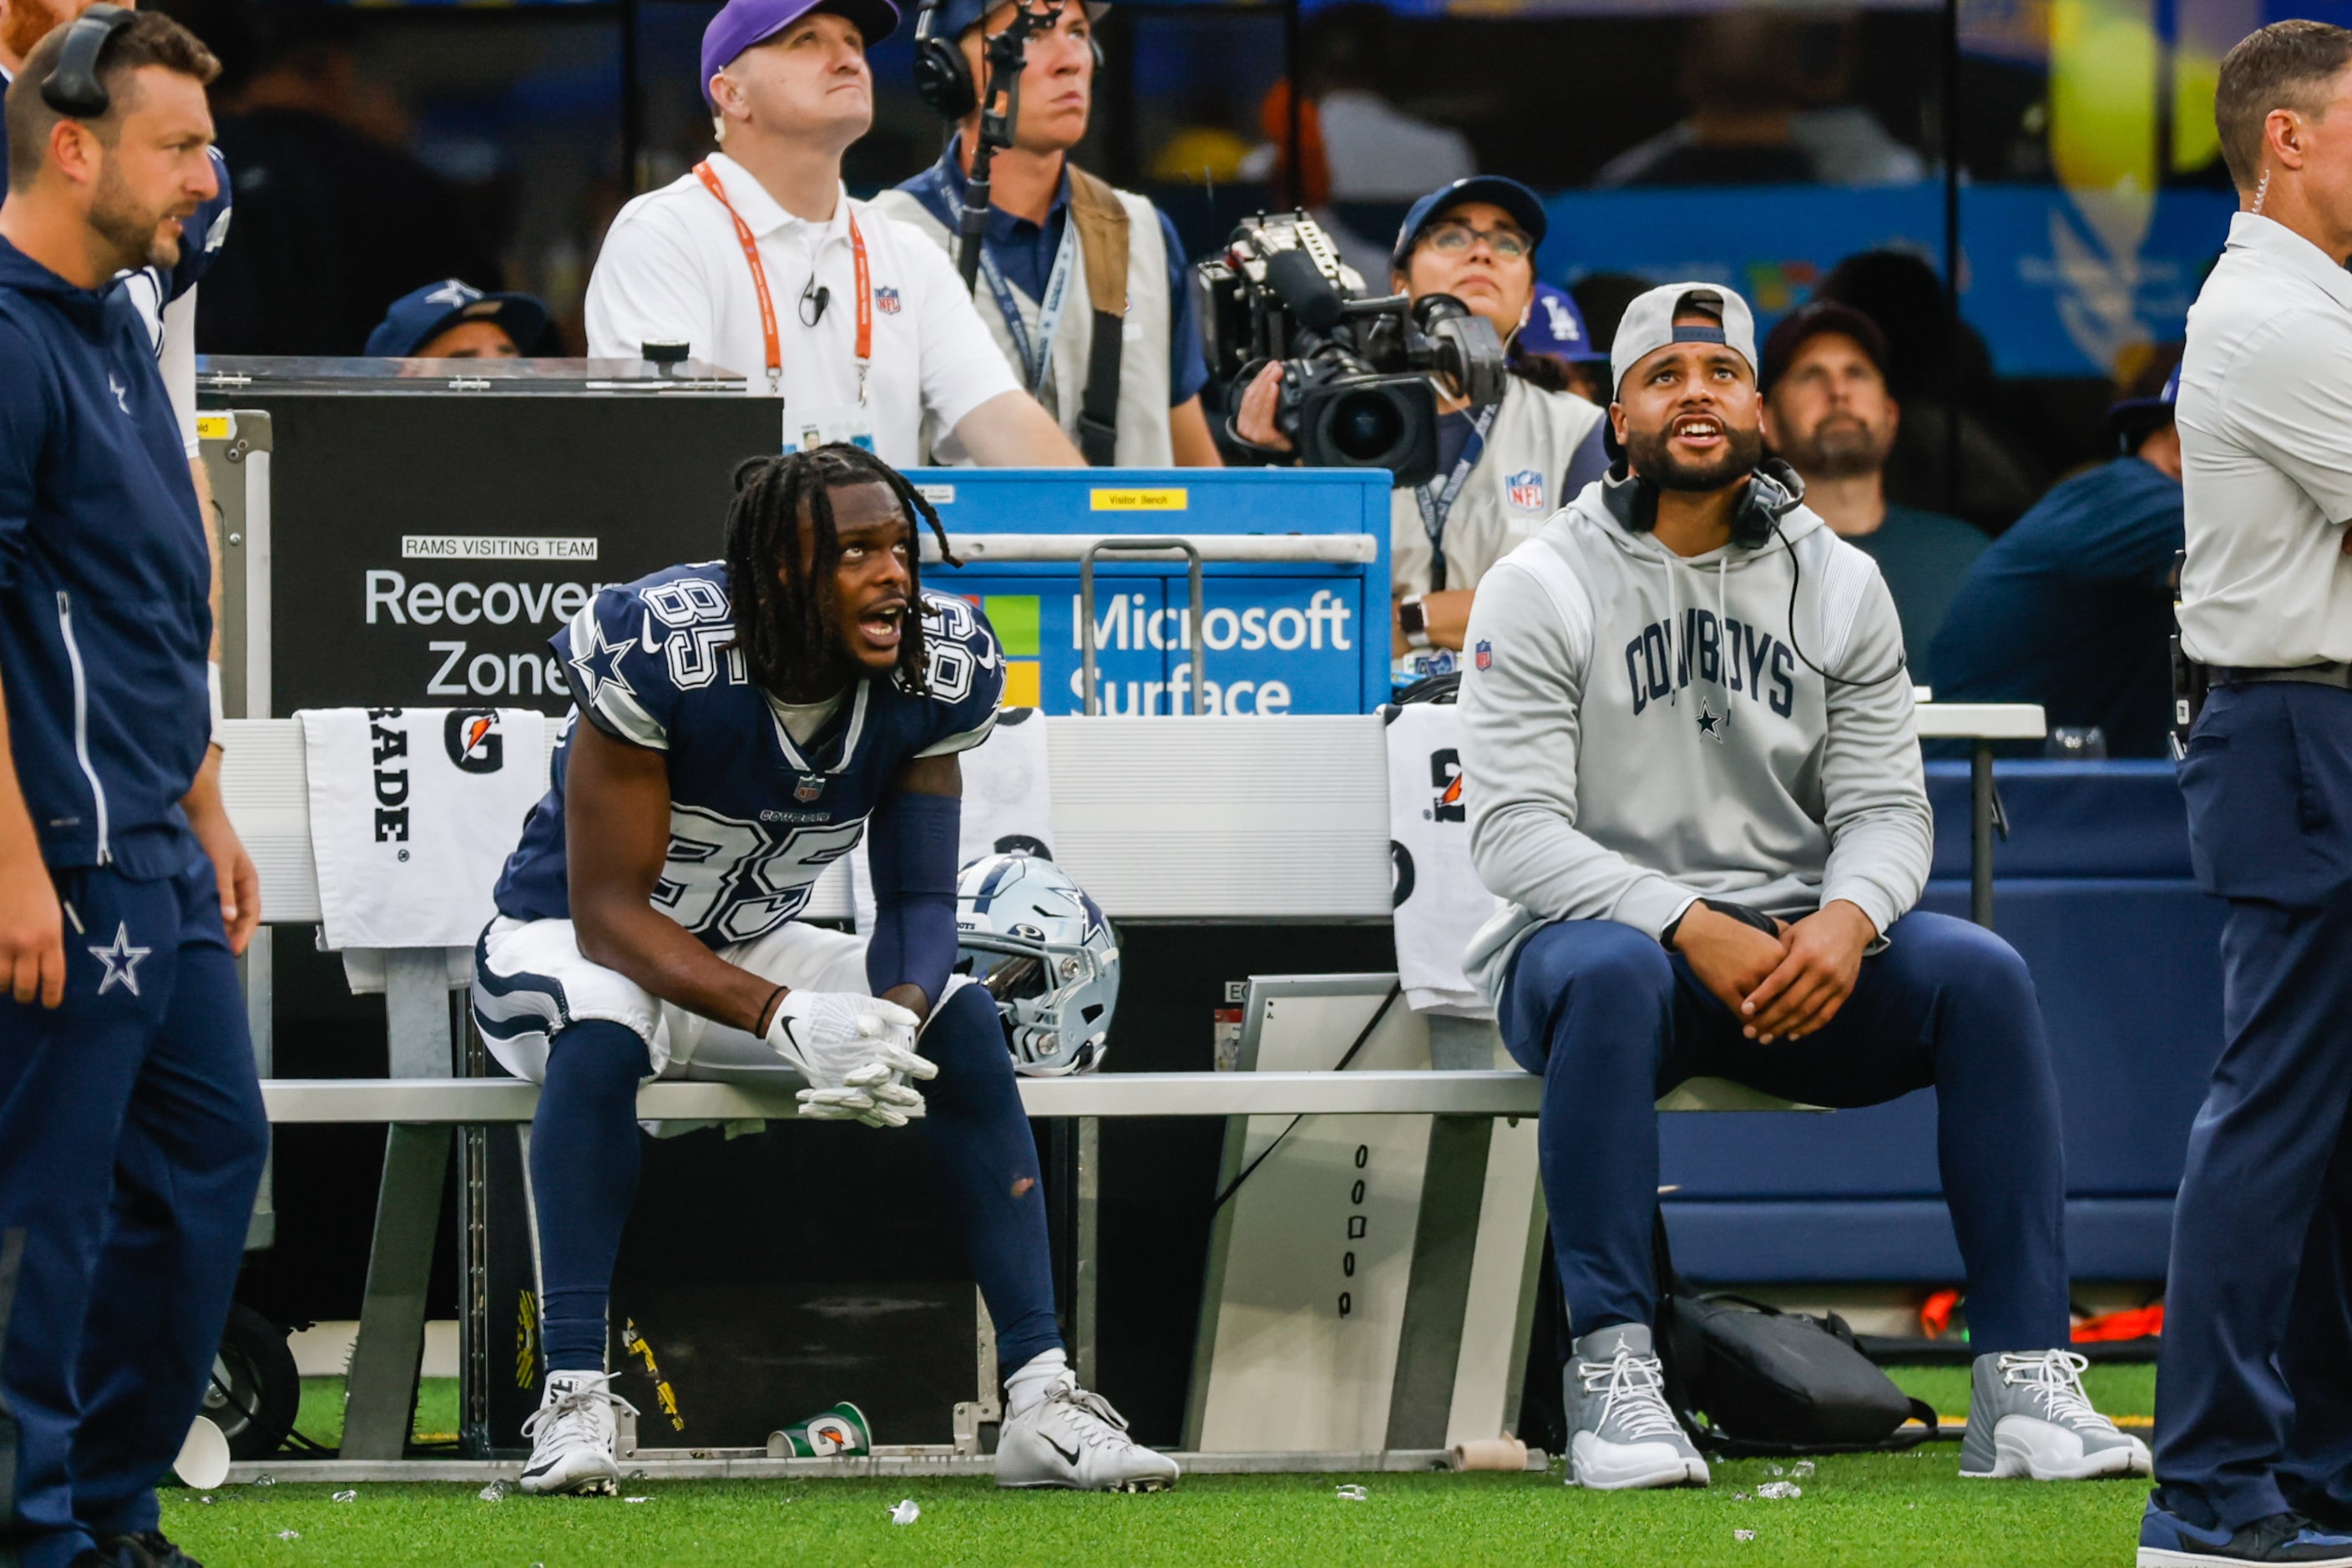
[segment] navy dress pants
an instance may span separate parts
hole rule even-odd
[[[160,1514],[153,1491],[199,1410],[226,1316],[269,1139],[235,965],[225,942],[213,867],[191,844],[191,864],[179,877],[136,882],[104,868],[59,873],[68,980],[65,1005],[52,1012],[0,995],[0,1562],[59,1568],[100,1536],[154,1530]]]
[[[2352,692],[2299,683],[2221,688],[2210,696],[2179,767],[2197,872],[2204,888],[2230,900],[2222,935],[2224,1047],[2193,1127],[2176,1206],[2158,1390],[2155,1459],[2160,1505],[2199,1526],[2232,1530],[2291,1508],[2344,1517],[2352,1508],[2352,1148],[2345,1129],[2352,1106]]]
[[[1719,1076],[1789,1100],[1842,1109],[1875,1105],[1929,1086],[1937,1093],[1940,1176],[1968,1275],[1969,1338],[1978,1352],[2044,1350],[2068,1343],[2070,1324],[2063,1235],[2064,1173],[2056,1088],[2034,987],[2021,957],[1990,931],[1948,917],[1916,911],[1894,923],[1885,951],[1864,960],[1855,990],[1830,1025],[1801,1039],[1764,1045],[1745,1038],[1735,1015],[1702,985],[1685,960],[1633,928],[1610,921],[1559,921],[1538,930],[1513,958],[1499,1013],[1504,1040],[1518,1064],[1545,1079],[1538,1144],[1554,1250],[1573,1337],[1617,1323],[1652,1323],[1656,1304],[1651,1244],[1659,1167],[1654,1100],[1688,1078]]]

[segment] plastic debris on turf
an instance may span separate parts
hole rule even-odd
[[[278,1539],[284,1541],[291,1541],[299,1539],[299,1532],[290,1529],[278,1532]]]
[[[629,1496],[623,1499],[625,1503],[633,1504],[640,1504],[648,1502],[653,1500],[648,1496]]]
[[[211,1506],[216,1503],[216,1498],[208,1494],[200,1496],[197,1500],[201,1505]]]
[[[920,1508],[912,1499],[903,1499],[890,1510],[889,1518],[894,1525],[908,1525],[916,1521],[920,1516]]]
[[[1793,1477],[1801,1478],[1813,1476],[1816,1472],[1816,1466],[1811,1460],[1801,1460],[1792,1467],[1790,1472]]]
[[[1369,1491],[1364,1486],[1357,1484],[1346,1484],[1336,1487],[1336,1496],[1339,1500],[1359,1501],[1368,1500]]]
[[[331,1500],[338,1503],[346,1503],[356,1500],[358,1493],[355,1489],[345,1489],[331,1494]]]
[[[499,1479],[480,1489],[477,1495],[480,1500],[489,1503],[498,1503],[515,1491],[516,1486],[510,1479]]]
[[[1759,1486],[1756,1492],[1759,1498],[1773,1500],[1791,1500],[1802,1497],[1801,1489],[1789,1481],[1770,1481]]]
[[[1747,1529],[1737,1529],[1733,1531],[1736,1540],[1742,1542],[1750,1542],[1756,1539],[1757,1533],[1754,1530]]]
[[[257,1476],[250,1484],[256,1487],[270,1487],[276,1484],[275,1478],[268,1473],[264,1473]]]

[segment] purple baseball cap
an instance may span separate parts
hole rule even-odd
[[[729,0],[706,26],[701,47],[701,91],[707,105],[711,105],[709,81],[745,51],[768,39],[812,12],[824,11],[844,16],[858,27],[868,48],[888,37],[898,26],[901,13],[890,0]]]

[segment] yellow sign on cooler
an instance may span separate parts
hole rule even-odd
[[[1189,492],[1185,487],[1161,487],[1158,488],[1097,488],[1091,490],[1091,510],[1097,511],[1144,511],[1160,512],[1186,511],[1189,505]]]

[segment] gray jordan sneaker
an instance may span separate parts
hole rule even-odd
[[[1594,1331],[1575,1341],[1563,1378],[1570,1439],[1569,1484],[1599,1490],[1709,1485],[1709,1469],[1671,1410],[1664,1392],[1662,1362],[1654,1352],[1652,1331],[1645,1325],[1623,1324]]]
[[[2088,1359],[2061,1348],[2044,1352],[1990,1353],[1977,1357],[1973,1364],[1971,1402],[1961,1454],[1961,1473],[1964,1478],[2054,1480],[2152,1475],[2152,1456],[2141,1439],[2123,1433],[2091,1405],[2080,1380]]]

